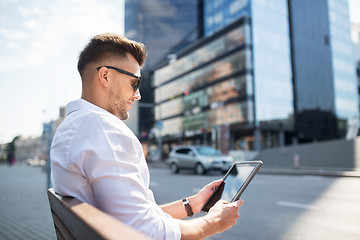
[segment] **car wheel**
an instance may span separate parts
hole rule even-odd
[[[179,173],[179,169],[177,165],[174,163],[173,162],[170,166],[172,174],[173,173]]]
[[[204,167],[201,163],[197,163],[195,167],[195,173],[198,175],[203,175],[207,172],[206,171]]]

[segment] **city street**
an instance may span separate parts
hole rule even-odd
[[[351,240],[360,239],[360,186],[360,178],[342,177],[302,176],[278,175],[259,174],[249,186],[242,197],[245,203],[240,210],[241,217],[232,229],[224,233],[214,236],[208,239],[245,240],[317,240],[342,239]],[[10,167],[0,164],[0,240],[17,239],[23,240],[34,239],[39,240],[56,239],[54,231],[46,194],[46,175],[41,168],[22,165],[17,165]],[[194,194],[210,181],[221,178],[222,174],[218,172],[211,172],[206,176],[198,176],[189,171],[184,171],[176,175],[172,174],[168,168],[150,166],[151,178],[151,188],[154,192],[157,202],[161,204]]]
[[[322,240],[337,239],[356,240],[360,239],[360,178],[348,178],[313,176],[295,176],[258,174],[242,196],[244,203],[240,210],[240,218],[235,226],[227,232],[214,236],[208,239],[245,240]],[[223,177],[221,173],[213,172],[208,176],[196,176],[190,171],[185,172],[175,175],[166,169],[157,169],[151,168],[151,187],[159,204],[164,203],[194,194],[210,181]]]

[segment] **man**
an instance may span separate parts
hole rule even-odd
[[[224,231],[234,225],[239,216],[238,209],[242,205],[242,200],[229,204],[219,201],[205,216],[189,220],[179,220],[198,212],[222,180],[215,181],[207,185],[194,196],[160,206],[155,203],[152,191],[149,188],[149,172],[140,142],[127,126],[121,120],[128,119],[129,111],[134,101],[140,99],[139,86],[141,80],[140,69],[145,60],[145,49],[144,45],[115,34],[102,34],[94,37],[80,54],[78,64],[78,68],[82,81],[82,94],[81,99],[71,102],[67,106],[67,117],[58,129],[54,137],[51,149],[52,179],[54,189],[58,194],[75,197],[96,207],[154,239],[201,239]]]

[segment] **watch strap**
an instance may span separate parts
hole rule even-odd
[[[183,205],[187,213],[187,217],[188,215],[189,217],[193,216],[193,212],[189,201],[187,198],[183,198],[185,199],[182,199]]]

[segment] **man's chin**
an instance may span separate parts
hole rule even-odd
[[[130,117],[130,113],[128,112],[125,113],[127,114],[121,114],[119,117],[120,120],[126,120]]]

